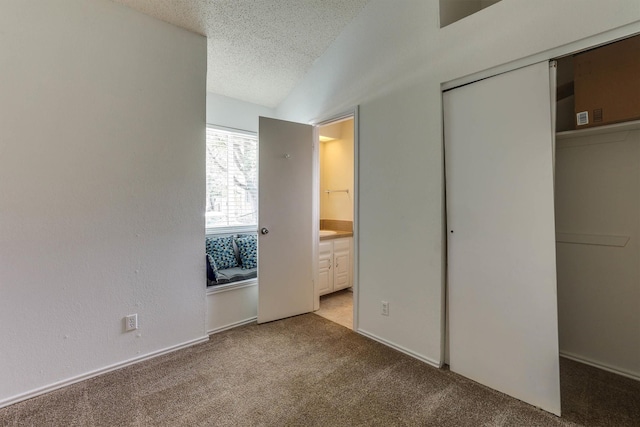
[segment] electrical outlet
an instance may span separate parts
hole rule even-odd
[[[136,314],[132,314],[125,317],[125,329],[126,331],[130,331],[138,329],[138,323],[137,312]]]
[[[389,316],[389,302],[386,301],[382,301],[381,310],[381,314],[384,316]]]

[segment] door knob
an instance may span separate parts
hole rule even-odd
[[[261,228],[261,234],[265,235],[269,233],[269,231],[266,227],[262,227],[264,228]]]

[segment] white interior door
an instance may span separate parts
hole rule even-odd
[[[259,122],[259,209],[258,252],[258,323],[276,320],[312,311],[314,300],[313,278],[312,274],[313,226],[312,196],[313,192],[312,178],[313,164],[313,126],[260,117]]]
[[[558,415],[560,410],[559,369],[557,313],[551,111],[548,63],[540,63],[451,90],[443,94],[444,112],[448,245],[448,287],[450,342],[450,366],[452,371]]]

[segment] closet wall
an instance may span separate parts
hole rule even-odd
[[[557,78],[557,130],[562,132],[558,134],[556,156],[556,201],[557,260],[560,351],[562,355],[613,370],[640,379],[640,245],[638,241],[640,229],[640,122],[636,120],[640,115],[640,80],[637,76],[640,69],[640,36],[628,39],[559,60]],[[590,121],[585,125],[577,126],[577,114],[585,111]],[[598,110],[602,121],[616,123],[608,126],[598,126]]]
[[[558,138],[556,154],[556,211],[559,336],[561,354],[622,372],[640,378],[640,243],[640,130],[633,129],[594,135],[575,134],[569,138]]]

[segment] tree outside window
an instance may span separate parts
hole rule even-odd
[[[244,133],[239,133],[207,127],[206,156],[206,228],[245,226],[257,225],[258,190],[257,157],[257,136]]]

